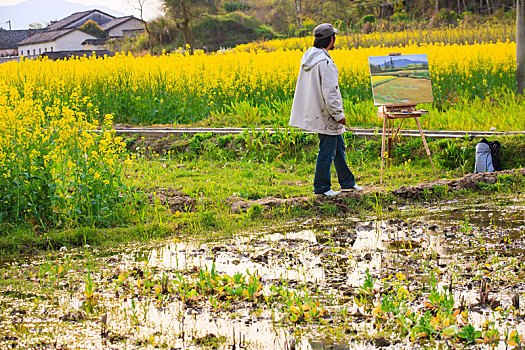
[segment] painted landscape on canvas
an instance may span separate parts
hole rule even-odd
[[[412,55],[384,56],[375,56],[369,57],[369,63],[374,102],[374,105],[416,104],[420,103],[433,102],[432,87],[429,72],[428,58],[426,54],[416,54]]]

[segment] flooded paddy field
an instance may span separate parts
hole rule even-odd
[[[148,348],[181,349],[360,349],[388,347],[394,349],[429,348],[477,348],[520,349],[525,331],[525,198],[504,196],[483,203],[459,200],[418,207],[401,207],[387,217],[360,218],[345,216],[329,219],[303,219],[280,226],[262,228],[257,232],[207,243],[204,231],[201,237],[177,237],[148,246],[130,245],[117,251],[98,251],[88,246],[81,250],[69,250],[65,247],[44,257],[3,261],[0,272],[0,349],[21,348],[48,349],[135,349]]]

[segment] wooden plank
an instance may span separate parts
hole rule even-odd
[[[243,128],[155,128],[147,127],[119,128],[118,126],[114,128],[118,135],[153,137],[166,137],[172,135],[176,136],[191,135],[210,132],[214,134],[224,135],[229,134],[241,134],[245,132],[251,133],[253,129]],[[486,137],[502,135],[525,135],[525,131],[512,131],[508,132],[488,131],[461,131],[439,130],[422,130],[427,137],[438,138],[461,138],[467,135],[471,137]],[[380,137],[382,132],[380,127],[371,129],[357,128],[352,128],[346,127],[358,137],[367,137],[371,136]],[[413,130],[405,129],[399,131],[402,135],[412,137],[420,137],[419,130]],[[256,127],[255,131],[258,132],[265,130],[270,133],[275,133],[276,130],[269,128],[264,129]],[[277,131],[285,132],[290,129],[282,128]],[[311,135],[312,132],[305,132]]]

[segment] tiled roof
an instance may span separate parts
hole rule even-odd
[[[83,43],[82,41],[82,45],[86,44],[95,45],[102,45],[104,44],[111,39],[110,37],[106,37],[104,38],[90,39],[86,39]]]
[[[123,23],[129,20],[135,18],[132,16],[124,16],[126,17],[122,17],[116,18],[102,25],[102,29],[106,30],[106,31]]]
[[[0,49],[14,49],[18,47],[18,43],[22,41],[30,36],[30,30],[0,30]],[[41,32],[41,30],[34,30],[35,33]]]
[[[71,15],[61,20],[51,24],[44,29],[47,31],[53,31],[63,29],[66,27],[70,24],[79,20],[93,12],[98,11],[96,10],[90,10],[88,11],[78,12]]]
[[[114,17],[98,10],[91,10],[89,11],[77,12],[59,21],[52,24],[35,34],[36,35],[29,36],[29,30],[27,35],[19,40],[15,46],[32,44],[52,41],[77,29],[72,27],[74,24],[91,15],[98,12],[98,13],[112,18]],[[101,26],[104,30],[108,30],[136,17],[130,16],[124,16],[126,17],[115,18],[106,23]],[[0,35],[0,43],[3,41]],[[92,38],[87,40],[93,40]]]
[[[25,45],[44,42],[48,42],[56,40],[56,39],[73,31],[77,29],[74,28],[73,29],[69,29],[49,31],[44,31],[29,37],[22,41],[18,43],[19,47],[21,45]]]
[[[79,21],[83,18],[95,13],[101,14],[111,18],[115,17],[99,10],[95,9],[93,10],[73,13],[73,14],[65,18],[50,25],[45,28],[46,31],[51,31],[64,29],[68,28],[72,28],[71,26],[75,23]]]

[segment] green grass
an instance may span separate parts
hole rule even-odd
[[[202,136],[173,140],[166,146],[165,140],[157,141],[139,140],[133,145],[142,149],[126,177],[125,184],[158,198],[164,187],[194,200],[194,210],[189,207],[171,211],[157,199],[154,205],[146,203],[128,209],[128,223],[107,228],[84,228],[38,232],[27,229],[12,229],[0,238],[0,249],[5,255],[58,249],[63,246],[112,246],[131,241],[148,241],[173,235],[198,234],[207,240],[230,236],[236,232],[253,230],[263,225],[275,224],[296,218],[315,215],[330,216],[337,215],[341,209],[334,203],[324,203],[320,208],[313,204],[304,208],[287,206],[264,210],[260,207],[233,213],[229,198],[237,197],[246,202],[268,197],[286,198],[299,197],[313,198],[313,178],[317,148],[316,138],[306,134],[276,135],[261,133],[254,137],[247,133],[243,135],[228,137]],[[393,149],[390,168],[385,168],[385,184],[380,186],[380,138],[357,138],[345,133],[347,144],[347,160],[358,184],[371,192],[361,200],[347,198],[345,205],[362,216],[378,215],[400,199],[388,194],[376,198],[375,193],[383,189],[388,190],[435,180],[420,138],[406,138]],[[476,139],[452,139],[428,140],[439,178],[449,180],[473,171]],[[525,137],[509,136],[498,139],[502,142],[501,158],[505,169],[517,168],[525,166]],[[504,178],[499,185],[489,185],[481,188],[488,193],[514,193],[525,186],[524,181]],[[438,200],[460,196],[478,196],[475,191],[452,192],[439,189],[424,196],[421,200]],[[332,184],[334,189],[339,189],[334,168],[332,171]],[[170,149],[169,144],[182,144],[189,146]],[[164,154],[158,144],[164,144]]]
[[[436,104],[421,104],[417,107],[430,111],[429,114],[421,117],[420,121],[424,129],[434,130],[488,131],[495,127],[497,131],[516,131],[525,130],[525,119],[520,116],[525,114],[525,105],[522,98],[517,96],[508,89],[504,88],[498,91],[493,92],[485,97],[473,96],[468,98],[462,97],[460,93],[451,92],[449,96]],[[273,102],[272,108],[265,106],[259,106],[243,101],[233,104],[221,112],[212,112],[209,117],[188,126],[229,127],[284,127],[288,126],[292,100],[285,100],[280,102]],[[351,98],[343,98],[346,117],[350,128],[355,127],[382,128],[382,120],[376,117],[377,109],[370,100],[356,101]],[[410,129],[418,129],[414,120],[409,119],[404,122],[403,128]],[[434,84],[434,93],[436,88]]]

